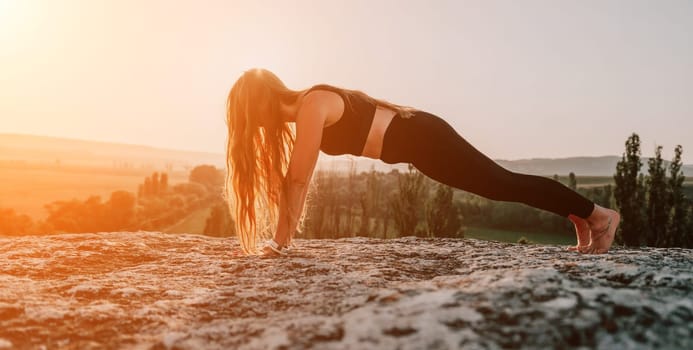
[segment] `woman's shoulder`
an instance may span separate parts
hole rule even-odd
[[[325,90],[335,92],[340,94],[341,95],[343,91],[339,88],[328,84],[315,84],[307,90],[307,92],[311,92],[317,90]]]
[[[345,94],[339,88],[326,84],[316,84],[307,90],[304,96],[304,102],[315,103],[324,106],[329,112],[330,117],[328,117],[329,120],[338,119],[343,113],[346,106],[346,101]]]
[[[345,99],[345,95],[343,90],[339,88],[328,84],[315,84],[306,91],[305,96],[307,97],[310,95],[317,95],[321,97],[313,96],[311,98],[316,98],[322,100],[326,99],[327,100],[333,100],[337,98],[334,94],[330,93],[335,93],[343,100]],[[327,94],[323,94],[319,93],[313,94],[314,91],[327,91]]]

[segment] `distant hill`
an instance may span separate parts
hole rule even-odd
[[[53,164],[59,164],[63,166],[76,166],[141,169],[167,169],[171,171],[188,169],[200,164],[210,164],[220,167],[224,166],[224,155],[220,153],[201,152],[166,149],[146,146],[82,140],[42,136],[11,134],[0,134],[0,163]]]
[[[621,159],[621,156],[599,156],[595,157],[538,158],[524,159],[515,160],[493,159],[503,167],[509,170],[522,173],[538,175],[552,175],[557,174],[561,176],[565,176],[572,172],[577,176],[613,176],[615,172],[617,162]],[[350,157],[356,162],[357,170],[362,171],[369,170],[371,166],[380,171],[389,171],[394,168],[402,171],[407,169],[406,164],[390,165],[379,161],[366,158]],[[322,167],[328,169],[337,169],[343,171],[348,170],[352,161],[349,157],[344,158],[340,157],[331,159],[326,159]],[[693,175],[693,164],[688,164],[683,167],[684,175],[690,180]],[[643,164],[640,171],[647,174],[647,166],[648,158],[642,157],[641,160]],[[664,165],[668,167],[670,161],[664,160]]]
[[[0,133],[0,163],[30,163],[71,165],[115,168],[187,170],[198,164],[211,164],[221,168],[225,166],[224,153],[200,152],[168,149],[146,146],[51,137]],[[507,169],[517,172],[540,175],[550,175],[557,174],[563,176],[573,171],[577,176],[613,176],[616,165],[621,156],[607,156],[593,157],[537,158],[513,160],[495,159],[499,164]],[[407,164],[391,165],[365,157],[343,156],[333,157],[320,153],[318,169],[332,169],[340,171],[347,171],[353,162],[358,171],[367,171],[373,166],[378,171],[389,171],[393,169],[406,170]],[[693,177],[693,164],[684,165],[684,176]],[[647,171],[647,158],[643,157],[642,173]],[[669,161],[665,159],[664,164],[668,167]]]
[[[518,172],[542,175],[550,175],[555,174],[562,175],[566,175],[572,172],[579,176],[613,176],[616,170],[617,162],[621,160],[622,156],[599,156],[597,157],[578,157],[556,158],[537,158],[514,160],[495,160],[500,164],[507,169]],[[685,176],[693,176],[693,164],[684,165],[683,170]],[[649,157],[641,157],[642,165],[640,171],[647,174],[648,162]],[[671,161],[663,160],[663,166],[668,167]]]

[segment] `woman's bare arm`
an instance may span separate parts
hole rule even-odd
[[[297,227],[298,220],[304,206],[308,188],[320,150],[320,144],[325,121],[326,111],[324,104],[320,103],[319,94],[310,93],[305,97],[296,117],[296,137],[287,172],[285,186],[281,193],[277,231],[275,235],[275,241],[283,246],[288,243]]]

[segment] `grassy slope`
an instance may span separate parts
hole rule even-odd
[[[465,231],[465,237],[489,240],[494,240],[504,242],[516,243],[520,237],[524,237],[533,243],[546,244],[573,245],[576,241],[576,238],[562,234],[557,234],[537,233],[517,231],[511,231],[478,227],[467,227]]]
[[[207,219],[211,212],[211,206],[206,208],[198,209],[179,222],[161,231],[163,232],[170,233],[180,233],[203,234]]]

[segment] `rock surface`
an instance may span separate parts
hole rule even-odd
[[[88,349],[92,348],[179,349],[273,349],[398,349],[601,348],[693,348],[693,249],[613,249],[609,255],[592,256],[564,251],[564,247],[498,243],[469,239],[426,239],[410,237],[388,240],[357,238],[334,240],[299,240],[290,257],[270,259],[242,256],[234,239],[138,232],[18,237],[0,237],[0,348]]]

